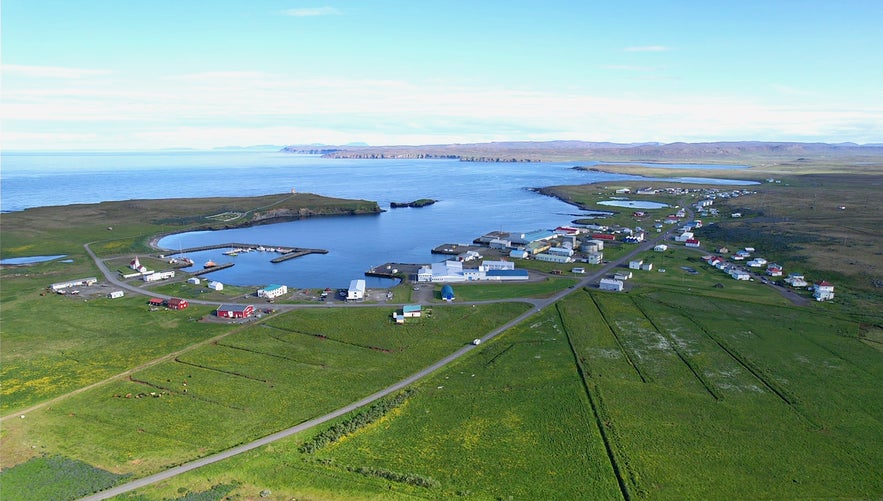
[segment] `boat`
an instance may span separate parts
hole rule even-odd
[[[211,267],[216,267],[217,265],[214,261],[210,260],[204,264],[204,269],[213,268]]]

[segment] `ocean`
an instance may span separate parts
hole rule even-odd
[[[572,169],[576,165],[589,165],[593,163],[477,163],[449,160],[385,159],[381,160],[335,159],[275,152],[239,151],[165,151],[112,153],[3,153],[0,171],[0,210],[7,212],[42,206],[121,200],[261,195],[297,191],[335,197],[377,201],[385,211],[379,215],[317,218],[239,229],[171,235],[161,239],[159,245],[170,250],[227,242],[328,249],[328,254],[307,256],[276,264],[269,263],[270,253],[255,253],[225,256],[222,249],[191,254],[199,269],[205,261],[234,262],[234,266],[206,276],[233,285],[285,284],[291,288],[344,287],[355,278],[367,278],[369,288],[392,286],[396,281],[364,277],[364,271],[387,262],[426,264],[444,259],[429,252],[442,243],[469,243],[476,237],[494,230],[523,232],[565,225],[582,215],[579,210],[556,199],[535,193],[530,188],[631,179],[636,177]],[[428,197],[439,201],[429,207],[389,209],[390,202],[405,202]]]

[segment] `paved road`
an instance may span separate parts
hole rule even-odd
[[[460,358],[478,347],[470,344],[463,347],[431,365],[371,395],[321,416],[251,442],[164,471],[150,476],[135,480],[81,499],[80,501],[99,501],[165,480],[212,463],[218,462],[265,445],[311,428],[372,403],[377,400],[406,387]],[[549,298],[522,300],[533,304],[533,308],[480,338],[483,343],[494,338],[573,292],[589,285],[610,273],[613,269],[629,260],[637,254],[646,251],[669,236],[674,229],[672,228],[653,239],[639,244],[629,253],[596,269],[593,273],[586,275],[576,286],[559,292]],[[109,270],[86,245],[87,250],[109,282],[136,293],[144,294],[143,290],[128,285],[116,279],[116,275]],[[275,309],[288,309],[300,307],[323,307],[319,305],[274,305]],[[190,302],[204,304],[217,304],[211,302],[199,301]],[[692,220],[692,212],[688,212],[688,219]]]

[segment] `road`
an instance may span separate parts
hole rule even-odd
[[[329,413],[248,443],[139,479],[105,490],[81,499],[80,501],[95,501],[104,500],[143,487],[172,478],[176,476],[263,446],[314,427],[372,403],[412,384],[455,361],[479,346],[469,344],[427,367],[385,388],[362,399],[337,409]],[[668,237],[675,230],[672,228],[653,239],[636,245],[632,251],[623,256],[600,267],[580,280],[576,286],[559,292],[550,297],[542,299],[526,299],[521,301],[533,304],[533,308],[481,337],[482,343],[489,341],[511,328],[517,325],[573,292],[588,286],[610,273],[613,269],[629,260],[637,254],[646,251]],[[86,249],[109,282],[136,293],[144,294],[144,290],[122,283],[86,245]],[[274,305],[275,309],[288,309],[310,307],[323,307],[319,305]],[[199,301],[190,302],[204,304],[217,304],[211,302]],[[692,220],[693,213],[688,211],[688,219]]]

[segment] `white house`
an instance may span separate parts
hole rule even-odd
[[[257,296],[268,299],[273,299],[277,297],[281,296],[287,293],[288,289],[286,285],[274,284],[270,284],[263,288],[257,290]]]
[[[631,271],[621,271],[614,274],[614,279],[616,280],[623,281],[623,282],[631,278],[632,278],[633,275]]]
[[[730,276],[735,279],[738,280],[748,280],[750,279],[750,275],[747,271],[735,269],[730,272]]]
[[[654,247],[654,251],[659,252],[663,252],[667,250],[667,245],[663,244],[659,244],[655,246]]]
[[[814,284],[814,288],[813,297],[818,301],[823,301],[830,300],[834,298],[834,286],[826,281],[821,281]]]
[[[207,285],[208,288],[216,291],[220,291],[224,289],[224,287],[223,283],[216,281],[209,281]]]
[[[190,277],[192,278],[188,278],[186,282],[189,284],[198,285],[202,282],[201,281],[200,278],[196,277]]]
[[[142,279],[146,282],[150,282],[169,279],[175,277],[175,273],[174,269],[169,271],[161,272],[156,272],[149,274],[143,275]]]
[[[593,253],[589,253],[586,257],[585,261],[589,264],[601,264],[603,260],[603,253],[599,252],[595,252]]]
[[[601,290],[616,291],[622,291],[624,286],[623,282],[619,280],[605,278],[600,280],[599,287]]]
[[[643,264],[643,260],[633,260],[629,262],[629,269],[640,269]]]
[[[653,268],[653,263],[645,263],[641,265],[640,269],[646,271],[651,271]]]
[[[694,238],[694,236],[693,232],[685,231],[679,235],[680,236],[675,237],[675,241],[680,242],[685,242],[689,240]]]
[[[366,287],[366,283],[364,279],[357,279],[351,281],[347,294],[347,300],[363,300],[365,295]]]
[[[119,298],[124,296],[124,291],[120,290],[116,290],[107,294],[107,297],[111,299]]]
[[[509,256],[509,257],[513,258],[522,259],[527,259],[529,255],[528,251],[522,248],[518,248],[520,249],[514,249],[510,251]]]

